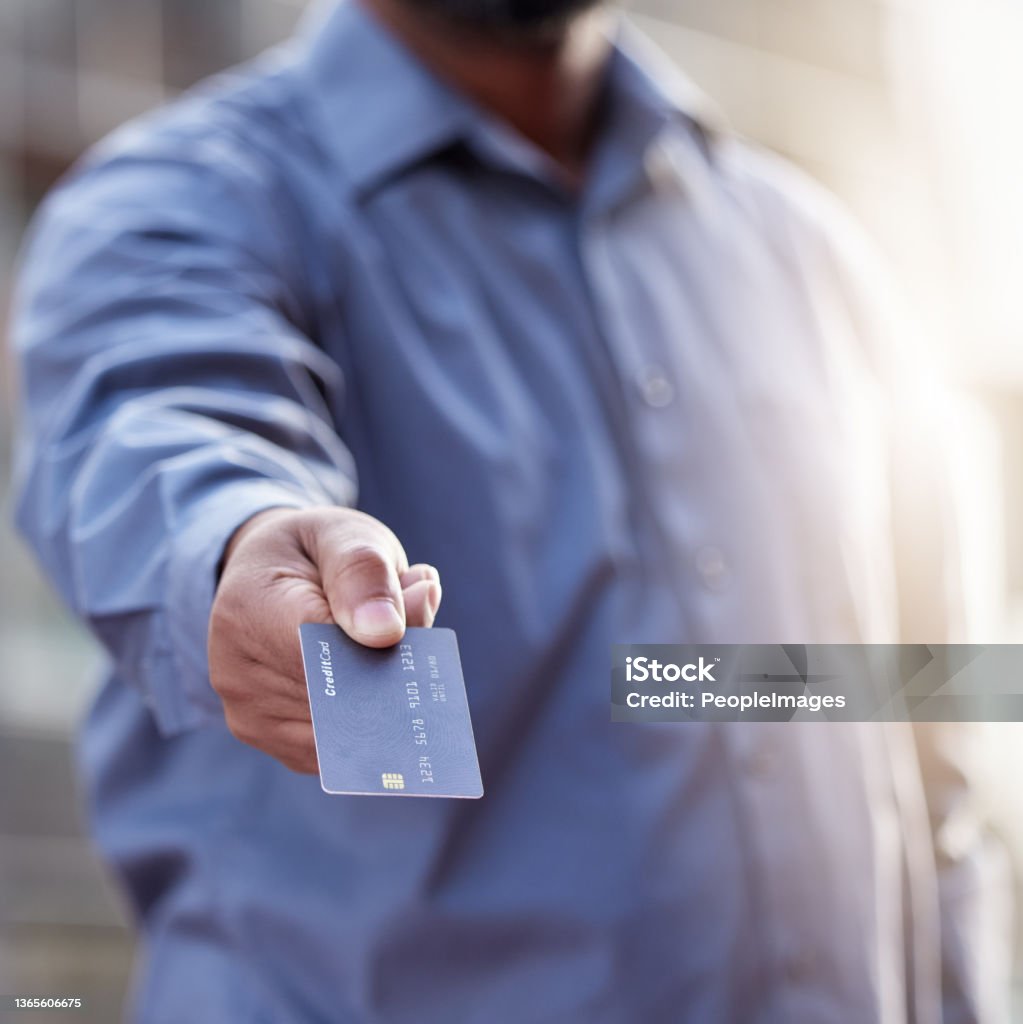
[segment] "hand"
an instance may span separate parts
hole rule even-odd
[[[354,640],[370,647],[390,647],[402,638],[406,625],[431,626],[442,596],[438,571],[425,563],[409,567],[402,545],[391,531],[369,515],[347,508],[318,508],[309,510],[271,509],[256,515],[237,530],[229,543],[212,609],[208,641],[210,681],[223,702],[228,727],[237,738],[273,756],[292,770],[315,774],[318,769],[298,632],[303,622],[335,622]]]

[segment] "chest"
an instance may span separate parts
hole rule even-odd
[[[418,496],[406,529],[421,528],[423,509],[436,510],[439,533],[467,503],[488,528],[533,550],[550,538],[574,537],[582,548],[611,550],[657,534],[663,558],[680,565],[700,549],[728,550],[765,587],[800,559],[826,575],[878,546],[886,527],[884,418],[873,414],[878,392],[860,358],[852,326],[752,223],[722,207],[651,195],[604,217],[585,219],[526,185],[498,181],[473,188],[423,175],[361,207],[337,242],[337,314],[323,343],[343,367],[348,387],[337,428],[357,459],[363,504],[400,525],[410,494]]]

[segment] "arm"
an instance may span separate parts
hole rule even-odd
[[[25,261],[13,331],[21,384],[17,511],[18,524],[66,601],[102,641],[123,678],[140,689],[165,735],[227,718],[250,741],[308,771],[310,742],[280,748],[264,736],[261,711],[247,706],[240,665],[260,665],[265,686],[287,692],[294,717],[309,720],[301,673],[294,674],[297,624],[303,617],[340,615],[354,636],[353,610],[362,598],[380,596],[394,605],[393,629],[356,637],[374,643],[397,640],[406,623],[402,586],[424,582],[421,571],[410,577],[402,548],[385,527],[347,508],[355,498],[355,467],[331,424],[342,399],[341,371],[297,324],[314,319],[300,276],[301,259],[288,225],[275,221],[273,196],[223,154],[206,163],[200,146],[150,143],[85,167],[47,201],[34,228]],[[334,536],[366,572],[333,562],[335,580],[325,585],[316,551]],[[206,644],[215,589],[220,613],[210,639],[217,690],[212,687]],[[414,593],[409,617],[422,620],[440,597],[434,591],[429,603]],[[230,539],[231,551],[218,589],[218,574]],[[246,636],[271,637],[254,651]],[[273,507],[277,528],[266,528]]]
[[[1010,1020],[1013,886],[1006,850],[989,828],[981,798],[985,728],[983,723],[917,722],[913,730],[933,841],[941,933],[941,987],[944,1024],[1001,1024]],[[905,418],[896,434],[893,459],[893,522],[898,573],[901,640],[907,643],[963,642],[968,639],[961,575],[968,568],[962,565],[949,467],[932,420],[924,414]]]
[[[901,643],[927,644],[962,643],[978,639],[969,635],[963,576],[970,568],[963,564],[949,445],[942,436],[955,429],[957,400],[931,372],[936,357],[915,344],[912,318],[902,313],[880,257],[857,240],[854,230],[844,232],[845,248],[835,259],[851,311],[886,389],[890,420],[892,524]],[[912,727],[933,842],[941,939],[940,959],[943,1024],[1002,1024],[1010,1019],[1013,890],[1006,852],[989,827],[980,793],[983,762],[984,723],[917,723]]]

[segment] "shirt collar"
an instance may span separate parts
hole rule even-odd
[[[613,52],[609,68],[606,119],[592,159],[586,193],[582,198],[587,213],[598,216],[627,201],[630,197],[653,186],[661,190],[667,177],[673,187],[694,190],[703,161],[692,157],[698,145],[709,155],[712,143],[725,128],[724,119],[708,98],[649,40],[622,17],[616,26]],[[690,154],[688,162],[677,158],[680,150]],[[672,165],[667,174],[662,171],[666,160]]]
[[[327,141],[357,192],[370,191],[412,166],[460,140],[484,144],[507,132],[455,89],[438,78],[419,59],[354,0],[320,0],[305,17],[299,31],[300,61],[308,74],[310,86],[326,115]],[[684,119],[711,135],[724,123],[707,99],[663,55],[623,20],[615,26],[615,50],[607,73],[612,107],[606,134],[598,146],[597,164],[599,191],[607,201],[624,185],[632,159],[641,163],[648,144],[669,122]],[[529,155],[530,144],[520,139],[517,145],[502,147],[520,169],[532,168],[541,175],[543,161]],[[490,157],[503,150],[490,145]]]
[[[614,88],[621,100],[630,105],[635,112],[646,111],[663,120],[686,120],[709,135],[725,132],[728,128],[723,113],[679,68],[664,52],[656,46],[623,16],[615,26],[615,51],[613,68]]]
[[[353,0],[316,3],[300,25],[298,41],[303,64],[316,100],[322,104],[326,118],[326,138],[356,189],[369,189],[465,136],[471,125],[474,113],[465,99],[429,71],[404,45]]]

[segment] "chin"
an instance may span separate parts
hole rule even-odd
[[[564,32],[577,16],[600,5],[603,0],[401,0],[406,7],[479,33],[507,38],[532,41],[555,38]]]

